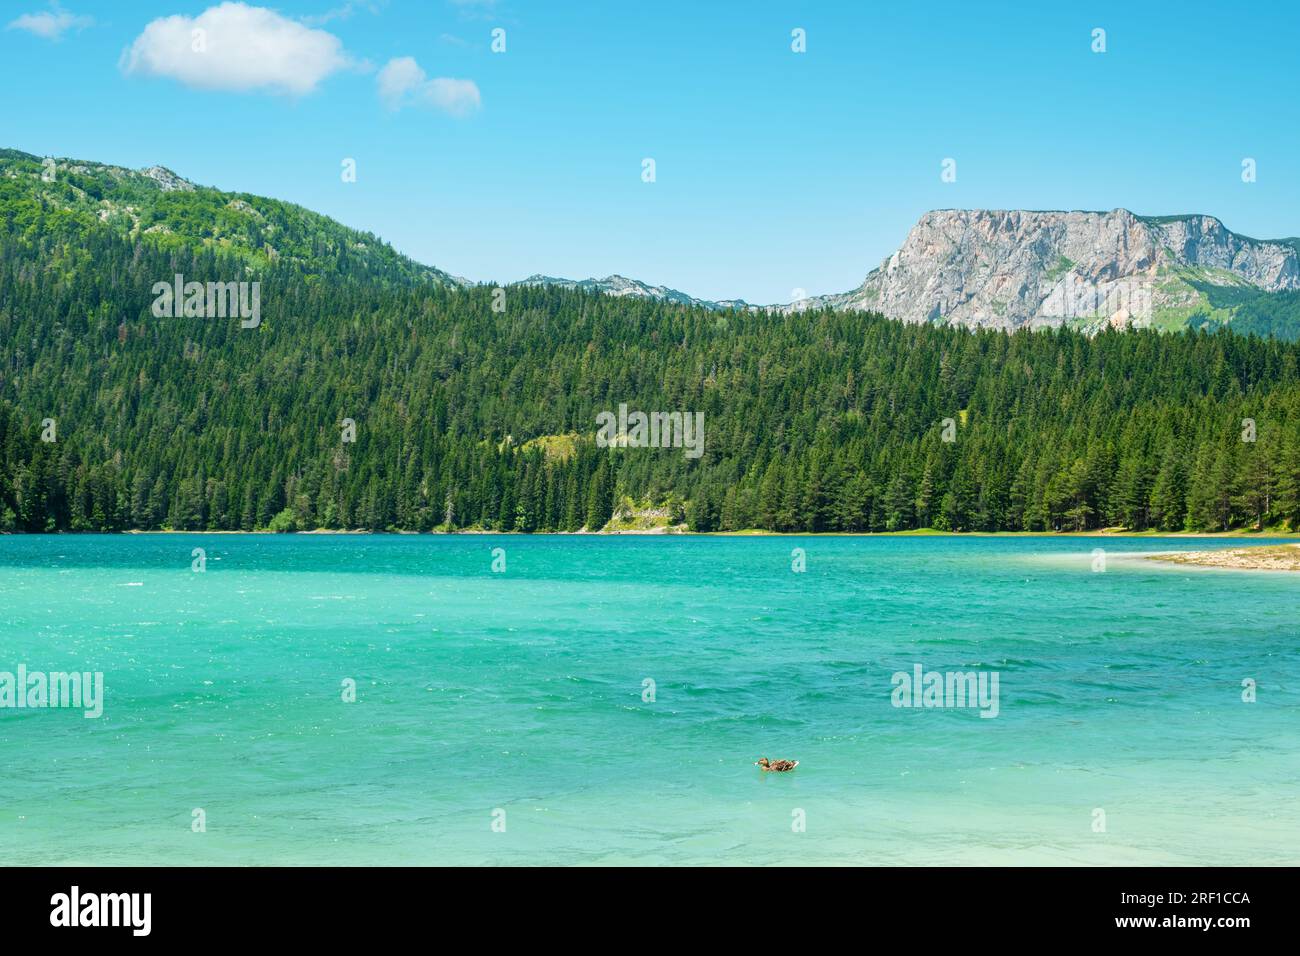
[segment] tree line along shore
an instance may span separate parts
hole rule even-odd
[[[454,288],[368,257],[362,243],[266,206],[261,216],[295,243],[249,252],[268,232],[198,243],[186,236],[225,221],[190,207],[201,199],[173,194],[155,200],[156,231],[132,233],[18,194],[0,185],[0,531],[242,530],[503,531],[645,530],[680,525],[697,532],[1093,531],[1105,528],[1170,532],[1300,528],[1300,344],[1231,333],[984,331],[896,322],[871,313],[718,311],[553,288]],[[201,282],[254,278],[261,283],[261,322],[255,329],[230,319],[154,317],[153,284],[177,275]],[[677,448],[597,447],[598,417],[623,405],[703,416],[705,438],[697,458]]]

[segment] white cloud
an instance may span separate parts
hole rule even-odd
[[[169,77],[199,89],[241,91],[263,90],[294,95],[310,94],[328,76],[353,64],[338,38],[326,31],[310,28],[269,9],[234,1],[209,8],[195,18],[179,15],[152,20],[122,57],[121,66],[125,73]]]
[[[423,92],[426,98],[438,108],[453,115],[465,115],[481,108],[481,96],[477,85],[471,80],[448,78],[436,78],[428,82]]]
[[[380,71],[377,77],[378,93],[391,109],[398,109],[407,93],[425,82],[427,76],[412,57],[403,57],[390,60]]]
[[[476,84],[470,80],[441,77],[430,79],[412,56],[391,59],[378,73],[377,82],[379,95],[390,109],[397,110],[406,105],[427,105],[457,117],[467,115],[481,108],[481,94]]]
[[[7,29],[17,29],[24,30],[42,38],[58,41],[68,29],[80,29],[93,25],[93,17],[76,15],[62,9],[55,3],[49,11],[19,15],[7,25]]]

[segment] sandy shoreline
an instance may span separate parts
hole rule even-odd
[[[1182,552],[1168,552],[1144,556],[1147,560],[1215,568],[1281,571],[1300,571],[1300,544],[1284,544],[1204,551]]]

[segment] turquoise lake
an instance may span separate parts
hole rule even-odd
[[[102,671],[106,694],[100,719],[69,709],[0,709],[0,852],[9,864],[1300,864],[1300,575],[1195,568],[1145,561],[1142,552],[1241,546],[1217,539],[946,537],[266,536],[182,535],[0,537],[0,671]],[[896,708],[892,674],[924,670],[998,673],[997,717],[969,707]],[[799,759],[795,773],[763,774],[753,763],[761,756]],[[206,549],[206,571],[192,571],[193,548]],[[794,548],[806,552],[806,572],[791,571]],[[504,548],[505,572],[493,572],[493,548]],[[1093,570],[1095,548],[1105,549],[1105,573]],[[1255,681],[1255,702],[1243,701],[1243,681]],[[205,814],[206,832],[192,830],[195,809]],[[356,681],[356,702],[344,702],[346,680]]]

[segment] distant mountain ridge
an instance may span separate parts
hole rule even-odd
[[[767,310],[788,313],[814,308],[875,311],[906,322],[933,322],[1004,329],[1068,326],[1094,332],[1106,327],[1175,329],[1190,325],[1222,325],[1249,313],[1251,331],[1270,332],[1269,313],[1282,312],[1291,317],[1288,329],[1300,321],[1300,239],[1258,240],[1228,230],[1219,219],[1208,215],[1140,216],[1122,208],[1109,211],[937,210],[924,214],[900,248],[850,292],[810,297],[789,303],[759,306],[740,300],[703,300],[681,291],[615,275],[602,279],[575,280],[533,275],[517,284],[578,288],[623,297],[649,298],[711,309]]]
[[[597,292],[617,297],[645,298],[716,310],[754,308],[749,303],[739,299],[715,301],[696,298],[678,290],[659,285],[652,285],[616,274],[600,279],[592,278],[577,280],[535,274],[510,285],[538,285]]]
[[[1205,215],[1142,217],[1122,208],[1108,212],[992,210],[937,210],[928,213],[912,228],[902,246],[851,292],[815,297],[782,307],[785,311],[803,308],[869,309],[909,322],[942,322],[975,327],[1015,328],[1068,325],[1093,330],[1106,326],[1177,328],[1198,314],[1216,318],[1215,288],[1271,294],[1300,291],[1300,239],[1256,240],[1230,231],[1216,218]],[[1230,322],[1231,314],[1216,316]]]
[[[899,320],[1006,329],[1068,326],[1092,332],[1108,327],[1172,329],[1233,324],[1240,330],[1300,337],[1300,239],[1259,240],[1236,233],[1209,215],[1141,216],[1129,211],[942,210],[927,212],[909,232],[902,245],[853,290],[778,304],[756,305],[741,299],[711,300],[618,274],[579,280],[536,274],[509,285],[547,286],[717,310],[796,312],[816,308],[875,311]],[[42,158],[17,150],[0,148],[0,178],[35,208],[53,206],[85,221],[110,225],[127,235],[146,234],[161,242],[197,243],[243,257],[253,269],[287,259],[310,273],[342,269],[373,278],[462,288],[479,284],[401,255],[378,238],[291,203],[200,186],[161,165],[139,170],[80,160]]]

